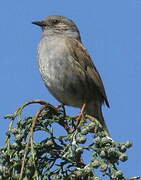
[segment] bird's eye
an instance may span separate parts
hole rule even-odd
[[[58,24],[59,21],[54,19],[52,22],[54,24]]]

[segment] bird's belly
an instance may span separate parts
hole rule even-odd
[[[76,68],[74,63],[71,59],[64,58],[64,55],[56,56],[52,53],[48,53],[48,55],[45,51],[46,55],[42,54],[40,51],[39,56],[39,67],[42,78],[43,79],[45,84],[54,97],[63,104],[72,106],[77,107],[81,107],[85,100],[86,92],[85,83],[84,78],[80,78],[85,75],[79,69],[77,73],[76,72]],[[55,54],[55,49],[54,52]]]

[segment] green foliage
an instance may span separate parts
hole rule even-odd
[[[16,111],[16,113],[6,116],[6,118],[10,119],[10,123],[8,131],[6,135],[6,141],[4,147],[0,147],[0,179],[5,180],[26,180],[30,179],[37,180],[41,179],[42,180],[99,180],[106,176],[114,180],[120,180],[127,179],[122,171],[118,169],[119,162],[124,162],[129,158],[125,153],[127,149],[131,147],[132,143],[128,141],[124,143],[119,143],[112,140],[111,138],[107,137],[101,126],[95,118],[85,115],[79,118],[70,117],[66,115],[64,107],[57,109],[51,105],[41,100],[35,100],[25,104]],[[26,106],[34,103],[38,103],[42,105],[38,112],[33,116],[23,117],[22,113]],[[38,130],[43,138],[35,137]],[[129,178],[130,180],[139,179],[139,177],[132,177],[134,178]],[[58,126],[56,131],[54,124]],[[63,127],[64,131],[61,131]],[[86,154],[89,153],[89,156]],[[59,133],[59,135],[55,135]]]

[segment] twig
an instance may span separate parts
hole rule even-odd
[[[23,107],[18,108],[15,114],[18,115],[19,113],[20,112],[27,106],[31,104],[37,104],[35,103],[39,104],[51,107],[52,108],[57,111],[57,110],[54,106],[47,102],[43,100],[37,99],[38,100],[33,100],[28,102],[23,105],[21,106]]]
[[[42,106],[38,112],[36,114],[34,119],[33,120],[32,126],[31,126],[29,138],[25,148],[24,157],[23,157],[21,170],[19,180],[22,180],[23,174],[24,169],[26,161],[26,157],[28,152],[29,145],[31,141],[31,140],[33,137],[33,133],[36,122],[38,119],[43,110],[48,106],[46,105],[47,106]]]

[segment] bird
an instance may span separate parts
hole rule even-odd
[[[87,50],[82,43],[80,33],[78,28],[76,24],[70,19],[64,16],[58,15],[52,15],[40,21],[34,21],[31,23],[41,27],[42,31],[42,37],[38,47],[38,61],[39,69],[40,73],[45,85],[54,97],[60,102],[65,105],[75,107],[82,109],[84,113],[94,117],[99,121],[103,128],[107,133],[110,137],[109,131],[104,119],[102,111],[102,105],[106,104],[108,108],[110,107],[105,90],[101,77],[94,63]]]

